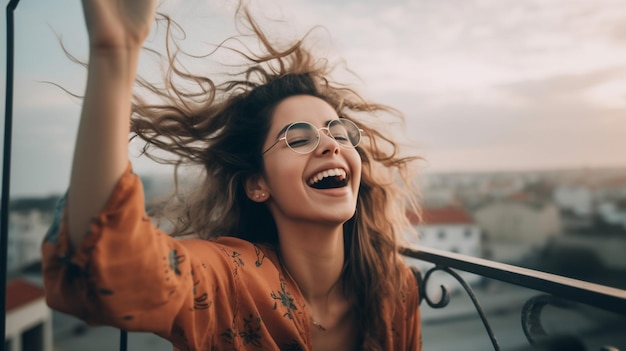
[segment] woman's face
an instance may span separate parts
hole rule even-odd
[[[281,140],[263,155],[265,171],[261,186],[266,188],[265,199],[278,225],[281,221],[296,222],[309,221],[322,224],[342,224],[353,216],[356,208],[357,198],[361,176],[361,158],[354,147],[344,147],[328,135],[326,130],[319,130],[320,138],[318,146],[311,152],[306,154],[298,154],[288,147],[285,141]],[[284,129],[294,122],[308,122],[316,128],[326,127],[329,121],[339,119],[336,111],[322,99],[307,95],[298,95],[287,98],[278,104],[274,112],[270,129],[262,150],[267,150],[280,138],[284,137]]]

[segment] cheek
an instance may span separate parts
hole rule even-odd
[[[362,171],[362,161],[360,156],[356,150],[354,150],[354,151],[349,158],[350,167],[353,171],[353,175],[358,177],[358,180],[360,183]]]
[[[265,170],[266,180],[270,188],[270,191],[276,195],[283,193],[288,193],[294,189],[294,187],[301,186],[302,182],[302,178],[303,166],[296,160],[286,158],[279,160],[275,158],[265,162]]]

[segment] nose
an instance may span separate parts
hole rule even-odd
[[[338,154],[339,152],[340,146],[336,140],[332,136],[327,128],[321,128],[319,132],[320,138],[318,146],[316,152],[323,155],[329,153]]]

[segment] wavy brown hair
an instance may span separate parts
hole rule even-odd
[[[402,283],[396,238],[402,237],[408,225],[405,213],[407,205],[417,210],[411,184],[411,165],[418,157],[400,157],[398,145],[371,124],[381,113],[402,118],[399,112],[385,105],[365,101],[352,89],[331,80],[331,74],[336,68],[326,60],[317,58],[304,45],[306,37],[280,48],[272,43],[245,7],[239,7],[237,19],[243,20],[252,35],[261,45],[258,53],[245,47],[236,49],[228,43],[240,43],[241,36],[232,37],[220,44],[216,50],[228,50],[239,55],[243,63],[239,72],[229,73],[224,82],[189,73],[176,59],[180,52],[170,41],[172,28],[176,24],[166,17],[168,70],[164,77],[165,85],[159,87],[144,80],[138,80],[140,87],[159,98],[159,103],[149,103],[136,94],[133,105],[132,131],[146,142],[143,152],[159,162],[178,165],[193,164],[203,167],[203,178],[199,186],[186,195],[175,195],[177,201],[170,201],[161,213],[173,220],[173,235],[193,234],[206,239],[213,239],[222,236],[233,236],[253,242],[275,245],[278,240],[276,225],[266,205],[249,200],[245,191],[246,178],[263,173],[262,146],[270,127],[273,111],[282,100],[290,96],[305,94],[321,98],[334,108],[340,116],[353,120],[364,132],[364,138],[357,148],[363,167],[356,212],[344,225],[346,267],[342,276],[345,293],[353,299],[359,308],[357,319],[361,350],[379,350],[383,346],[386,327],[382,319],[383,309],[390,308],[401,295]],[[155,148],[174,154],[174,158],[163,158],[152,152]],[[185,82],[186,90],[173,82]]]

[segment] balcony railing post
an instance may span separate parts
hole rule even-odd
[[[17,7],[19,0],[10,0],[6,8],[6,24],[7,28],[6,49],[6,79],[5,102],[5,121],[4,132],[3,155],[2,195],[0,201],[0,263],[1,267],[0,288],[0,302],[2,305],[3,315],[0,319],[0,333],[4,338],[6,331],[6,312],[5,308],[6,300],[6,285],[8,265],[8,222],[10,186],[11,139],[12,133],[13,90],[14,67],[14,11]],[[4,341],[1,346],[4,348]]]
[[[120,330],[120,345],[119,350],[122,351],[127,351],[128,341],[128,335],[127,331],[123,330]]]

